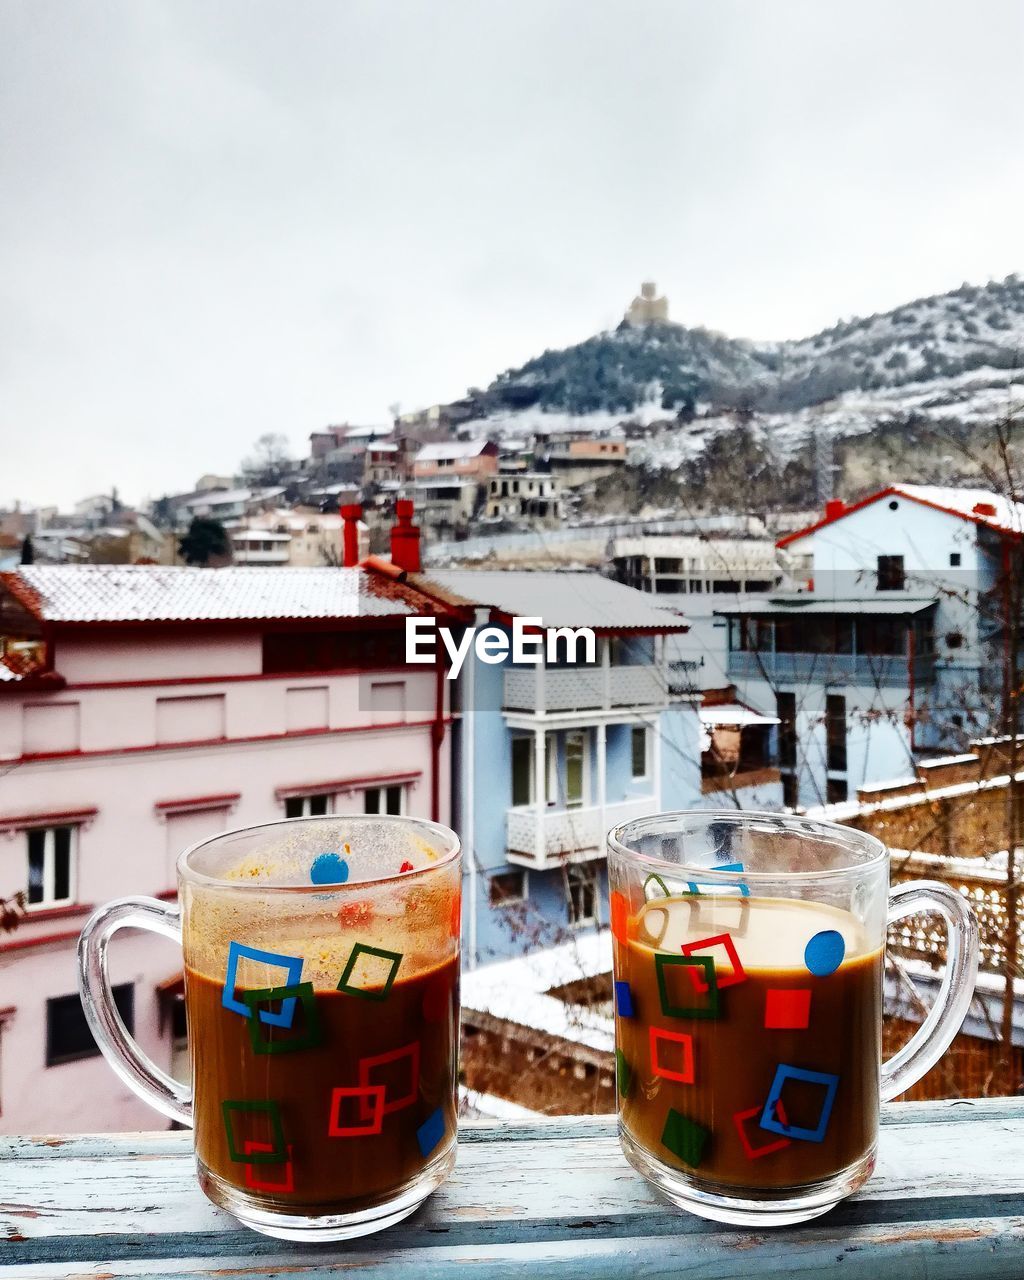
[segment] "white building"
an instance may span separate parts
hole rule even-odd
[[[730,621],[727,675],[747,703],[780,719],[780,761],[787,803],[806,807],[845,800],[859,787],[912,772],[919,751],[956,750],[998,721],[1006,670],[1003,586],[1008,568],[1020,569],[1024,508],[992,492],[895,484],[851,506],[832,501],[820,522],[782,538],[778,544],[805,575],[804,589],[752,598],[717,610]]]
[[[491,518],[506,519],[534,524],[545,523],[557,524],[563,518],[565,499],[561,485],[551,474],[517,470],[511,474],[503,472],[490,478],[486,502],[486,515]]]

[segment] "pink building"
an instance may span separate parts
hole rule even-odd
[[[372,560],[357,568],[187,568],[100,566],[30,566],[0,575],[0,899],[24,890],[28,913],[13,933],[0,935],[0,1132],[50,1132],[152,1128],[156,1115],[118,1082],[97,1051],[80,1012],[74,963],[77,936],[92,906],[126,893],[173,897],[175,858],[188,844],[225,829],[287,817],[335,812],[401,812],[448,821],[450,789],[449,709],[440,670],[403,666],[405,616],[439,611],[437,604],[404,585],[394,564]],[[165,1069],[181,1068],[180,954],[154,937],[120,934],[111,949],[112,973],[126,1015],[146,1051]]]
[[[413,464],[413,476],[418,479],[456,477],[484,482],[497,472],[499,451],[498,445],[490,441],[452,441],[424,445],[417,455]]]

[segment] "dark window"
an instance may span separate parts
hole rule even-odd
[[[783,796],[783,803],[786,808],[796,808],[798,804],[798,786],[796,774],[784,773],[781,777]]]
[[[327,815],[329,797],[326,793],[320,795],[288,797],[285,801],[285,818],[293,818],[319,816]]]
[[[862,615],[856,619],[856,642],[858,654],[881,656],[903,656],[907,654],[907,623],[904,617]]]
[[[69,901],[72,896],[71,880],[72,827],[36,828],[27,831],[28,859],[27,894],[29,905],[54,905]]]
[[[751,580],[747,580],[745,584],[745,589],[747,593],[756,592],[758,593],[770,591],[772,587],[771,581],[767,580],[762,580],[755,579]]]
[[[826,729],[827,759],[827,769],[843,773],[847,767],[846,734],[846,698],[840,695],[827,695],[826,700],[825,725]]]
[[[400,629],[367,631],[361,629],[350,631],[270,632],[263,635],[263,673],[336,670],[341,669],[378,669],[404,666],[404,631]]]
[[[741,590],[741,585],[739,581],[722,579],[724,580],[715,580],[712,584],[712,593],[727,594],[739,594]]]
[[[631,753],[632,775],[634,779],[646,777],[648,772],[647,759],[647,742],[648,734],[646,726],[633,726],[631,733]]]
[[[596,920],[597,900],[597,881],[595,872],[587,865],[570,865],[566,867],[567,883],[568,915],[569,923],[573,925],[591,923]]]
[[[682,570],[682,561],[678,559],[656,557],[654,562],[655,572],[659,574],[679,574]]]
[[[527,889],[526,872],[522,870],[518,870],[492,875],[489,882],[489,902],[492,907],[498,907],[510,905],[525,901]]]
[[[794,692],[776,692],[776,714],[780,720],[779,731],[779,762],[782,769],[795,769],[797,761],[796,696]]]
[[[959,567],[961,564],[961,553],[956,552],[950,553],[949,562],[951,567]]]
[[[51,1067],[62,1063],[99,1055],[100,1051],[86,1020],[79,995],[77,993],[46,1000],[46,1066]],[[126,983],[113,987],[114,1003],[129,1033],[134,1034],[134,984]]]
[[[904,558],[900,555],[879,555],[877,559],[877,590],[882,591],[890,591],[903,590],[905,586]]]
[[[404,789],[400,784],[384,787],[367,788],[364,794],[364,813],[371,814],[401,815],[403,809],[403,793]]]
[[[512,739],[512,806],[529,805],[533,797],[533,738],[525,736],[517,736]]]
[[[702,593],[703,587],[703,582],[699,579],[689,581],[689,591],[693,594],[698,594]]]
[[[828,778],[826,785],[826,799],[829,804],[845,802],[848,798],[848,784],[847,779]]]

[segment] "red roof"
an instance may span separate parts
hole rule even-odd
[[[937,486],[915,485],[899,483],[887,487],[848,506],[834,501],[827,504],[826,514],[821,520],[777,540],[776,547],[782,548],[877,502],[888,497],[903,498],[970,522],[988,527],[1001,534],[1017,537],[1024,537],[1024,503],[1015,502],[993,491],[977,489],[959,489]]]

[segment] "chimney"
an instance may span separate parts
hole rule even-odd
[[[343,567],[355,567],[359,562],[359,525],[362,515],[362,509],[361,504],[343,504],[340,508],[340,513],[343,519]]]
[[[825,505],[825,518],[828,520],[834,520],[843,514],[845,510],[845,504],[843,500],[839,498],[834,498],[827,501]]]
[[[995,504],[984,501],[978,501],[973,508],[973,513],[985,517],[993,517],[997,514]]]
[[[399,499],[396,503],[396,522],[391,531],[391,560],[394,565],[407,572],[419,573],[421,568],[420,549],[420,529],[412,523],[414,505],[411,500]]]

